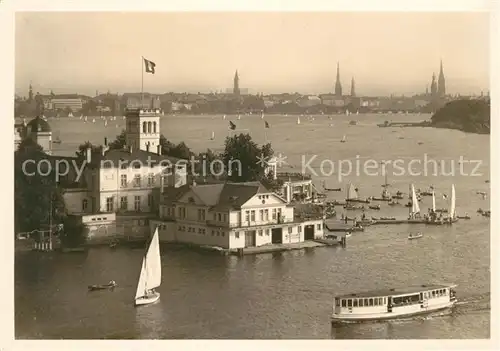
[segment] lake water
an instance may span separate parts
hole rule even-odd
[[[319,248],[302,251],[242,257],[227,257],[169,247],[162,247],[163,280],[160,303],[141,308],[133,308],[133,302],[143,250],[95,248],[84,254],[59,254],[15,253],[15,322],[17,338],[179,338],[310,338],[321,339],[488,338],[490,334],[490,220],[475,213],[478,208],[489,209],[489,199],[477,195],[478,190],[489,193],[489,136],[469,134],[451,130],[424,128],[378,128],[376,124],[388,120],[418,121],[430,117],[423,115],[343,115],[331,117],[314,115],[314,120],[302,116],[300,126],[296,122],[297,116],[265,116],[271,127],[266,130],[260,116],[244,116],[238,121],[233,115],[224,120],[219,116],[164,116],[161,121],[161,132],[172,142],[184,141],[196,152],[209,148],[220,150],[228,130],[228,120],[233,120],[238,129],[246,129],[257,143],[271,141],[275,152],[287,156],[288,170],[301,171],[301,158],[317,157],[312,168],[318,172],[321,160],[350,160],[362,163],[369,159],[377,161],[400,159],[405,166],[413,159],[412,174],[392,174],[392,167],[387,168],[391,191],[407,191],[410,183],[423,190],[434,184],[437,194],[437,207],[448,208],[449,202],[440,195],[450,193],[451,183],[456,185],[458,214],[469,213],[471,220],[463,220],[452,226],[395,225],[370,227],[363,233],[353,233],[345,248]],[[456,282],[459,302],[452,312],[413,319],[332,328],[329,322],[334,295],[371,289],[429,283]],[[56,153],[72,155],[79,144],[87,140],[102,144],[105,136],[111,141],[124,125],[124,120],[109,121],[106,128],[101,120],[88,124],[77,119],[48,120],[63,142],[56,146]],[[313,177],[317,185],[326,180],[329,187],[344,187],[351,181],[359,188],[361,196],[380,195],[383,175],[352,174],[339,181],[338,170],[333,175]],[[382,211],[366,212],[372,216],[406,216],[407,208],[390,207],[382,203]],[[87,292],[87,285],[107,282],[112,279],[120,285],[113,291]],[[427,176],[422,164],[427,159],[443,160],[445,174],[433,175],[433,166],[428,166]],[[461,158],[482,161],[471,177],[475,165],[464,162],[461,176],[459,162]],[[424,233],[423,239],[408,241],[407,235],[419,231]],[[424,211],[431,206],[431,198],[425,196],[420,206]],[[329,193],[332,198],[344,198],[345,193]],[[359,125],[349,126],[349,120],[357,120]],[[213,130],[216,136],[214,141],[209,140]],[[347,143],[339,143],[345,134]]]

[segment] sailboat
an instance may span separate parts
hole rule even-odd
[[[240,120],[241,120],[241,115],[239,114],[237,119]]]
[[[297,120],[297,125],[300,125],[301,121],[300,122],[300,117],[298,117]]]
[[[348,109],[346,109],[345,113],[348,117],[349,115],[350,114]]]
[[[449,217],[448,219],[450,224],[457,221],[458,219],[456,215],[456,197],[455,188],[454,184],[452,184],[451,195],[450,208],[449,213]]]
[[[215,138],[215,134],[213,130],[211,136],[210,140],[214,140]]]
[[[68,117],[71,117],[69,118],[73,117],[73,116],[72,112],[69,112]]]
[[[433,190],[432,195],[432,210],[435,214],[436,210],[436,204],[435,193]]]
[[[346,135],[343,135],[343,137],[340,142],[343,143],[347,142],[346,141]]]
[[[59,136],[59,135],[58,131],[55,136],[54,140],[52,140],[52,143],[55,144],[60,144],[61,142],[61,140]]]
[[[95,123],[95,117],[92,121],[92,123]]]
[[[264,119],[264,113],[261,114],[261,119]]]
[[[346,202],[368,203],[370,203],[370,201],[366,199],[359,199],[358,194],[356,189],[352,183],[350,183],[348,187],[347,193]]]
[[[391,195],[387,189],[389,186],[387,178],[387,172],[383,172],[385,173],[385,183],[381,186],[385,189],[382,192],[381,197],[372,197],[371,199],[375,201],[391,201],[392,199]]]
[[[226,114],[225,116],[224,114],[222,119],[225,120],[226,118]]]
[[[135,296],[135,306],[150,304],[156,302],[160,297],[160,293],[153,290],[161,285],[161,264],[158,229],[157,227],[151,241],[143,258],[142,266]]]
[[[412,183],[410,186],[411,201],[410,214],[410,216],[409,214],[410,219],[415,219],[415,215],[416,215],[420,213],[420,209],[417,196],[415,190],[414,186]]]

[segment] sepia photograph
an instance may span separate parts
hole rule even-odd
[[[227,339],[425,340],[429,339],[492,339],[491,315],[490,198],[490,141],[490,43],[491,13],[487,11],[438,12],[368,11],[228,11],[133,11],[49,11],[15,11],[14,24],[13,144],[14,180],[14,336],[15,340]]]

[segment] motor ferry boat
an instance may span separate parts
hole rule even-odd
[[[333,313],[331,317],[332,323],[342,323],[372,321],[395,319],[409,317],[444,310],[453,307],[457,300],[455,290],[456,285],[451,284],[447,285],[424,285],[394,289],[387,289],[370,291],[334,297]]]

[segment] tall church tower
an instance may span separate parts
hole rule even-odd
[[[355,89],[355,82],[354,77],[352,77],[351,84],[351,97],[355,97],[356,96]]]
[[[29,87],[28,100],[29,102],[33,101],[33,91],[31,81]]]
[[[233,94],[236,96],[239,96],[240,94],[239,80],[238,71],[236,70],[234,78],[233,90]]]
[[[431,85],[431,98],[434,99],[437,97],[437,89],[436,78],[435,73],[433,73]]]
[[[446,94],[445,79],[443,69],[442,59],[441,61],[440,64],[440,70],[438,80],[438,87],[437,89],[438,95],[440,98],[444,98]]]
[[[138,149],[155,153],[157,153],[157,149],[160,144],[160,125],[161,109],[134,108],[134,109],[126,109],[126,144],[134,150]]]
[[[335,95],[338,96],[342,96],[342,87],[340,81],[339,64],[337,61],[337,71],[335,87]]]

